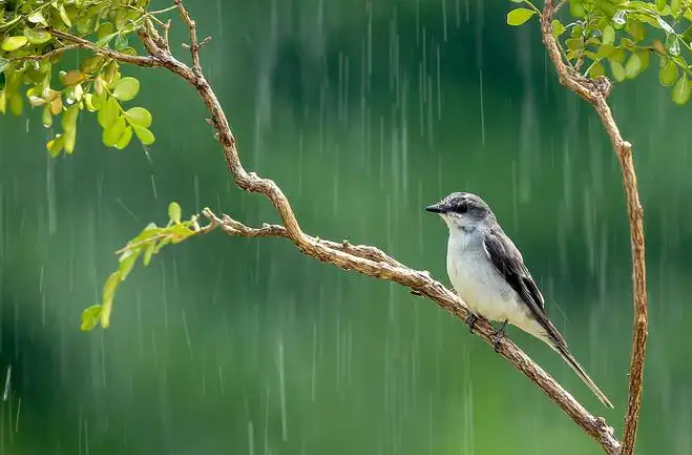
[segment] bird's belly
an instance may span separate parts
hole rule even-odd
[[[448,273],[453,286],[459,295],[473,312],[479,314],[492,321],[508,321],[512,323],[524,318],[525,309],[518,304],[516,294],[510,286],[500,279],[499,275],[495,270],[482,267],[483,262],[460,264],[451,261],[448,265]]]

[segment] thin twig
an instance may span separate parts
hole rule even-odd
[[[69,44],[52,50],[43,54],[39,55],[31,55],[13,58],[10,59],[11,62],[30,61],[37,61],[47,59],[61,54],[67,51],[78,49],[82,46],[75,44]]]
[[[629,397],[623,433],[621,455],[632,455],[634,450],[642,396],[644,367],[648,334],[648,321],[643,210],[640,202],[631,144],[623,139],[607,101],[611,86],[608,80],[603,77],[595,82],[569,70],[561,59],[558,46],[551,30],[551,22],[554,15],[553,0],[546,0],[541,20],[541,27],[544,43],[557,72],[560,82],[592,105],[597,112],[608,135],[621,166],[626,197],[630,231],[633,274],[634,313],[633,334],[629,379]]]
[[[274,181],[260,177],[253,172],[247,172],[240,161],[235,140],[226,116],[214,92],[202,72],[199,57],[200,44],[197,39],[195,26],[181,0],[176,0],[176,4],[190,32],[190,49],[193,65],[192,69],[174,57],[170,52],[165,27],[163,38],[149,20],[139,35],[145,48],[150,53],[149,57],[135,57],[119,53],[106,48],[100,48],[85,40],[54,31],[54,35],[122,62],[142,66],[166,68],[184,79],[195,88],[210,112],[210,122],[216,131],[216,137],[222,147],[227,167],[237,186],[243,190],[264,195],[268,198],[281,218],[282,225],[265,225],[260,228],[250,228],[227,216],[220,218],[207,209],[203,214],[210,220],[210,224],[200,229],[200,233],[210,232],[218,227],[229,235],[248,237],[278,236],[287,238],[303,253],[323,262],[385,280],[393,281],[416,291],[462,321],[466,321],[470,314],[463,301],[454,293],[430,277],[429,273],[412,269],[400,263],[380,250],[371,246],[353,245],[347,242],[333,242],[317,238],[304,233],[287,198]],[[534,383],[580,427],[600,444],[609,455],[618,454],[620,445],[604,419],[592,415],[549,375],[508,338],[504,337],[497,347],[499,353]],[[474,332],[492,347],[495,340],[493,327],[480,317],[474,327]]]

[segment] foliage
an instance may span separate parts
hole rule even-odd
[[[138,235],[132,239],[128,243],[119,253],[119,268],[108,277],[102,291],[102,303],[91,306],[83,311],[81,319],[81,330],[89,331],[99,325],[104,328],[109,327],[113,300],[119,284],[125,280],[133,268],[137,260],[141,255],[144,266],[148,266],[153,255],[157,254],[165,245],[179,243],[200,232],[200,228],[197,222],[197,217],[193,216],[189,221],[181,221],[182,215],[181,207],[175,202],[171,202],[168,209],[169,221],[165,227],[159,227],[152,222]]]
[[[68,154],[74,153],[77,135],[77,121],[81,111],[97,112],[98,122],[103,130],[102,141],[107,146],[122,149],[129,144],[134,134],[146,147],[156,139],[150,129],[152,115],[143,107],[124,108],[122,103],[133,100],[139,91],[139,81],[131,77],[121,77],[119,62],[99,55],[88,55],[82,58],[78,67],[58,72],[55,68],[61,63],[63,54],[71,48],[71,44],[55,37],[57,31],[92,41],[101,47],[110,47],[124,54],[137,55],[129,40],[145,23],[152,13],[146,12],[150,0],[0,0],[0,113],[4,114],[7,108],[18,117],[24,113],[26,99],[30,107],[42,107],[42,123],[47,128],[53,128],[55,117],[60,117],[61,132],[57,133],[46,143],[50,156],[57,157],[63,151]]]
[[[596,79],[609,73],[616,82],[634,79],[648,68],[652,55],[658,57],[658,79],[663,86],[672,87],[671,95],[673,102],[679,105],[685,105],[692,96],[692,66],[687,62],[692,59],[692,3],[687,0],[630,1],[626,0],[570,0],[560,13],[563,20],[553,19],[552,24],[553,35],[557,38],[566,63],[589,78]],[[510,0],[527,6],[513,9],[507,14],[507,24],[515,26],[520,25],[541,14],[540,10],[528,0]]]

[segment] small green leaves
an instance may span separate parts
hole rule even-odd
[[[111,46],[122,54],[137,55],[136,50],[130,45],[136,32],[143,27],[148,18],[149,0],[114,1],[92,0],[28,0],[0,1],[0,115],[9,111],[17,117],[25,112],[25,104],[41,110],[41,123],[46,127],[55,127],[56,116],[63,129],[45,144],[51,156],[58,157],[62,152],[73,153],[77,139],[77,117],[79,112],[96,113],[106,145],[120,149],[125,148],[136,135],[144,146],[154,143],[155,137],[151,130],[152,114],[143,107],[130,108],[120,105],[137,97],[140,87],[139,81],[132,77],[122,77],[118,60],[96,52],[86,52],[77,68],[73,66],[74,59],[64,57],[71,52],[70,40],[55,40],[56,31],[93,43],[97,46]],[[63,66],[65,71],[52,70]]]
[[[593,79],[597,79],[598,77],[605,76],[605,68],[603,64],[599,62],[595,62],[591,67],[589,71],[589,76]]]
[[[114,297],[119,286],[129,275],[133,269],[138,258],[142,257],[144,266],[148,266],[153,256],[159,252],[166,245],[179,243],[193,236],[200,231],[197,222],[197,216],[193,216],[189,221],[181,221],[182,210],[179,204],[175,202],[171,202],[168,209],[169,221],[165,227],[159,227],[152,223],[148,225],[119,252],[119,265],[118,270],[112,273],[105,282],[102,292],[102,304],[94,305],[84,310],[82,314],[81,330],[88,331],[100,324],[103,328],[109,327]]]
[[[614,28],[610,25],[607,25],[604,29],[602,33],[602,43],[605,44],[613,44],[615,40],[615,32]]]
[[[116,99],[111,97],[106,99],[98,113],[97,118],[100,125],[105,129],[109,127],[118,119],[120,112],[120,107]]]
[[[23,30],[23,34],[31,44],[42,44],[47,42],[51,40],[52,36],[47,31],[29,28],[28,27]]]
[[[64,146],[64,137],[58,133],[55,138],[49,141],[46,146],[52,158],[58,157]]]
[[[146,109],[142,107],[134,107],[125,111],[125,115],[127,119],[131,124],[146,128],[150,126],[152,122],[152,117],[150,112]]]
[[[168,214],[170,219],[173,223],[178,224],[181,222],[182,212],[180,205],[176,202],[174,201],[169,204],[168,210]]]
[[[5,36],[0,44],[0,48],[5,51],[9,52],[13,52],[27,44],[29,40],[26,36]]]
[[[81,320],[80,330],[85,331],[90,331],[98,325],[101,321],[102,305],[98,304],[89,307],[82,311]]]
[[[678,69],[676,65],[672,60],[668,60],[659,70],[659,81],[662,85],[667,86],[672,86],[678,78]]]
[[[127,126],[126,128],[114,146],[116,148],[120,150],[124,149],[130,142],[132,138],[133,133],[133,129],[132,126]]]
[[[558,20],[554,18],[551,24],[552,30],[553,35],[556,39],[560,37],[566,30],[565,26]]]
[[[124,117],[119,116],[116,120],[106,127],[104,129],[102,136],[102,140],[104,144],[109,147],[114,147],[118,142],[120,140],[126,129],[127,125]]]
[[[613,76],[617,82],[621,82],[625,79],[626,75],[625,69],[621,63],[613,59],[609,59],[611,70]]]
[[[115,99],[122,101],[128,101],[133,99],[137,94],[139,90],[140,85],[138,80],[132,77],[126,77],[118,81],[113,90],[112,94]]]
[[[507,15],[507,24],[513,26],[518,26],[523,24],[536,14],[536,11],[530,9],[524,8],[517,8],[510,11]]]
[[[153,133],[148,129],[144,127],[133,124],[131,124],[135,134],[143,145],[147,146],[153,144],[155,141],[155,137]]]
[[[675,84],[672,91],[672,99],[675,104],[679,105],[683,105],[687,103],[692,95],[692,88],[689,81],[686,73],[683,73],[682,75]]]

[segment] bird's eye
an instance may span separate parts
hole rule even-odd
[[[468,204],[459,204],[461,205],[457,206],[457,211],[459,214],[463,214],[467,212],[468,210]]]

